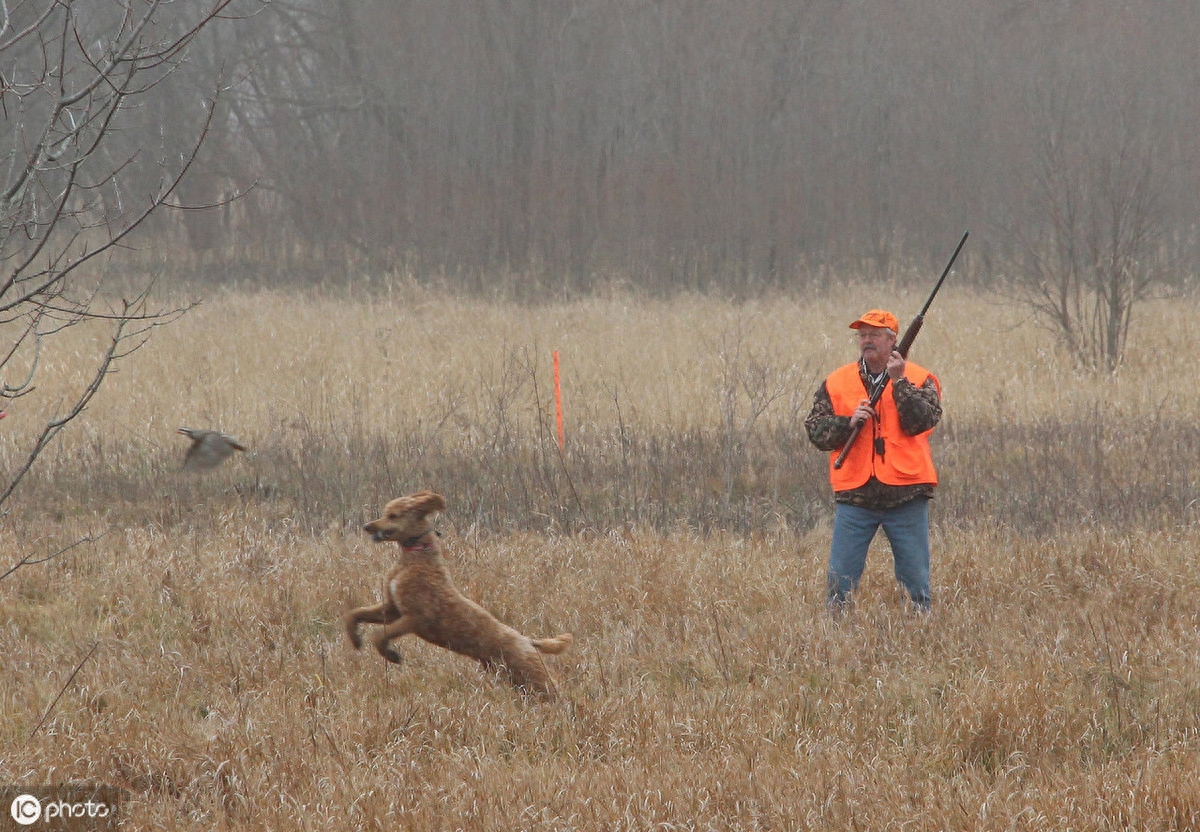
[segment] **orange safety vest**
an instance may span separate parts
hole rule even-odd
[[[928,441],[931,430],[910,437],[900,429],[898,412],[893,394],[893,385],[889,382],[875,410],[877,417],[863,427],[840,469],[834,469],[833,463],[840,454],[840,448],[830,453],[829,470],[832,487],[835,492],[850,490],[864,485],[873,474],[882,483],[891,485],[936,484],[938,480]],[[859,364],[855,362],[835,370],[825,381],[835,415],[849,416],[863,400],[869,397],[859,373]],[[940,390],[940,383],[930,372],[910,361],[906,363],[905,377],[919,388],[931,377]],[[883,438],[883,455],[876,454],[874,438]]]

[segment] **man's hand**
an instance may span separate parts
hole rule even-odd
[[[906,365],[906,359],[897,351],[893,350],[888,358],[887,367],[887,373],[894,383],[904,377]]]
[[[875,412],[871,406],[868,399],[863,399],[850,417],[850,425],[852,428],[859,424],[863,423],[875,416]]]

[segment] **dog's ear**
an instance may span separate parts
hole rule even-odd
[[[411,510],[418,512],[422,517],[435,512],[444,512],[446,508],[446,502],[443,496],[434,492],[426,490],[411,495],[410,500],[412,501]]]

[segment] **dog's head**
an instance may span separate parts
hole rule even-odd
[[[407,541],[414,541],[433,530],[433,525],[429,515],[446,510],[445,498],[439,494],[426,490],[392,500],[385,508],[383,516],[366,524],[363,529],[377,542],[395,541],[403,544]]]

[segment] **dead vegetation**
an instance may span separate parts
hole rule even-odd
[[[1025,324],[981,299],[949,294],[914,351],[943,378],[949,416],[937,450],[944,481],[933,508],[936,612],[927,619],[907,615],[881,550],[872,555],[856,615],[835,625],[821,605],[829,510],[821,455],[805,446],[798,422],[818,375],[852,352],[841,330],[846,307],[878,305],[845,297],[738,307],[700,298],[667,305],[615,299],[525,310],[419,296],[391,306],[316,298],[215,298],[141,351],[34,473],[0,525],[0,551],[34,560],[0,580],[0,780],[18,785],[81,780],[123,787],[133,828],[196,829],[1194,829],[1200,822],[1200,530],[1195,521],[1197,398],[1177,385],[1192,356],[1165,343],[1184,328],[1165,324],[1103,385],[1070,371]],[[442,651],[413,642],[400,668],[364,661],[346,646],[337,619],[376,589],[361,582],[389,565],[358,529],[384,498],[413,485],[455,495],[442,524],[458,585],[500,617],[542,632],[571,629],[577,644],[556,660],[560,701],[531,703]],[[195,420],[224,426],[254,449],[200,479],[179,473],[176,425]],[[0,464],[12,465],[23,437],[36,434],[37,402],[27,398],[5,418]],[[562,353],[568,446],[556,453],[547,368],[551,347]],[[177,380],[171,368],[201,353],[228,375]],[[59,373],[70,372],[68,356],[45,355]],[[221,339],[196,337],[222,320]]]

